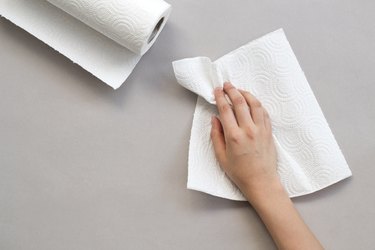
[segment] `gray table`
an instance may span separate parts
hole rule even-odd
[[[296,206],[327,249],[375,249],[375,231],[375,135],[375,81],[373,76],[375,63],[375,2],[349,0],[287,1],[267,0],[263,1],[169,0],[175,6],[170,21],[155,45],[143,59],[127,82],[116,92],[32,36],[3,19],[0,23],[0,249],[273,249],[274,245],[258,217],[247,203],[229,201],[186,189],[188,143],[196,96],[176,84],[170,63],[176,59],[201,55],[209,56],[214,59],[253,39],[278,28],[283,27],[353,172],[354,177],[312,195],[294,199]]]

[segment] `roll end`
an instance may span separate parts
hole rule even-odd
[[[157,35],[159,32],[161,28],[161,26],[162,28],[165,20],[166,20],[165,17],[162,17],[158,22],[152,32],[148,40],[148,44],[150,44],[157,36]]]

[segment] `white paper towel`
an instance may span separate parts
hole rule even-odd
[[[162,0],[47,0],[0,0],[0,15],[8,19],[64,55],[109,85],[116,89],[126,80],[144,53],[152,46],[169,17],[171,6]]]
[[[226,55],[214,62],[206,57],[200,57],[180,60],[173,63],[175,74],[179,83],[183,86],[199,95],[193,121],[190,144],[189,155],[188,188],[208,193],[212,195],[235,200],[244,200],[243,195],[232,183],[221,169],[215,157],[210,136],[212,115],[217,115],[213,93],[214,87],[223,86],[224,81],[230,81],[237,87],[251,92],[261,101],[269,113],[272,121],[273,134],[278,154],[278,172],[282,182],[290,197],[298,196],[314,192],[351,176],[351,172],[308,83],[282,29],[280,29],[250,43]]]

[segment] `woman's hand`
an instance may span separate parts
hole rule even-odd
[[[277,156],[272,134],[271,122],[268,113],[261,104],[251,93],[236,89],[231,83],[224,83],[224,90],[219,88],[214,91],[216,101],[220,116],[220,120],[216,117],[212,117],[212,128],[211,135],[216,155],[220,165],[227,175],[248,198],[252,199],[253,193],[260,189],[264,189],[267,185],[271,185],[279,181],[278,175],[276,170]],[[229,103],[225,95],[228,96],[232,105]]]
[[[215,96],[220,118],[213,117],[211,135],[216,156],[220,165],[227,175],[238,187],[255,209],[263,221],[279,249],[324,249],[303,221],[280,182],[276,169],[277,161],[277,156],[272,135],[270,118],[260,102],[249,92],[238,90],[230,83],[224,83],[224,89],[215,89]],[[226,95],[228,96],[232,105],[227,100]]]

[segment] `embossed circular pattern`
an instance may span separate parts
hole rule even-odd
[[[252,92],[259,98],[271,117],[273,133],[276,142],[278,154],[278,172],[282,182],[291,197],[314,192],[350,175],[350,171],[343,157],[315,98],[287,40],[282,31],[276,31],[245,46],[219,59],[215,64],[219,64],[221,69],[229,75],[230,80],[240,80],[234,84]],[[196,109],[190,147],[191,157],[200,159],[195,161],[198,166],[189,166],[189,171],[197,171],[191,175],[207,176],[206,182],[211,184],[200,183],[194,188],[222,197],[233,199],[242,199],[228,178],[223,179],[223,174],[217,163],[213,152],[209,133],[211,129],[210,118],[216,111],[215,106],[208,104],[199,98]],[[191,73],[189,62],[182,64],[176,75],[180,85],[197,88],[193,91],[202,96],[212,96],[212,88],[206,89],[191,85],[188,81],[207,86],[212,86],[211,80],[220,79],[217,75],[210,80],[199,75],[208,76],[212,74],[203,70],[201,61],[207,59],[194,58],[197,68]],[[180,70],[185,71],[184,77],[180,77]],[[201,120],[201,116],[206,116],[208,120]],[[199,131],[195,130],[196,127],[200,127]]]
[[[227,57],[225,61],[226,64],[228,64],[232,65],[232,67],[227,69],[228,76],[232,79],[233,82],[238,82],[247,72],[249,68],[249,63],[248,59],[246,55],[242,53],[235,53],[237,54],[232,54]]]
[[[164,1],[156,0],[158,5],[152,2],[152,7],[146,6],[151,3],[144,0],[97,0],[93,1],[89,0],[48,0],[48,1],[86,24],[97,31],[101,33],[137,54],[144,54],[151,45],[149,39],[158,23],[163,16],[158,17],[156,13],[162,15],[166,12],[169,6]],[[154,37],[159,33],[156,33]]]

